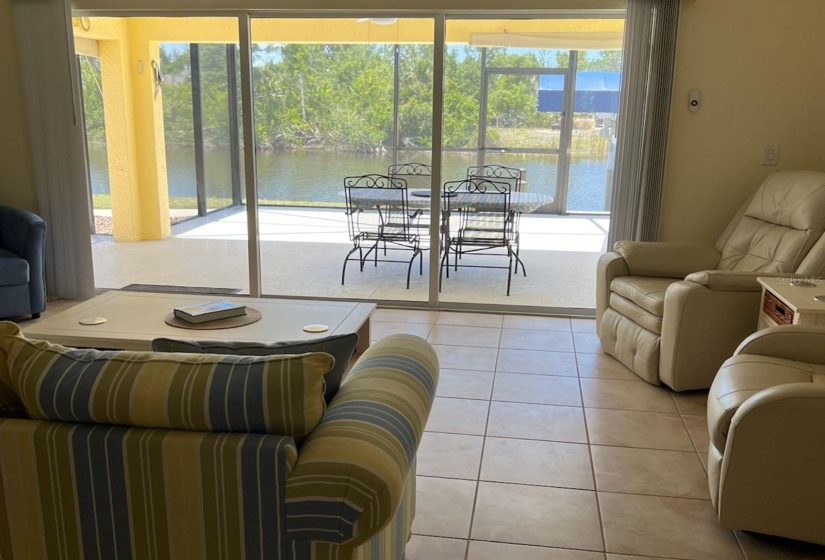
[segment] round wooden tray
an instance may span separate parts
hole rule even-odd
[[[261,312],[256,309],[247,307],[245,315],[216,320],[199,323],[190,323],[176,317],[172,311],[164,319],[167,324],[174,327],[197,330],[229,329],[246,325],[259,321],[262,316]]]

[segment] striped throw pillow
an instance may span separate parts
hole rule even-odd
[[[0,351],[6,351],[9,380],[32,419],[121,425],[201,431],[269,433],[302,439],[315,428],[325,411],[324,376],[333,366],[334,358],[324,353],[259,357],[204,354],[192,354],[72,349],[42,341],[29,340],[19,336],[0,336]]]

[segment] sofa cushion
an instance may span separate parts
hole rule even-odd
[[[334,358],[324,353],[277,356],[243,356],[72,349],[42,341],[29,340],[18,334],[0,334],[0,354],[4,353],[10,383],[22,401],[29,416],[34,419],[73,422],[82,422],[201,431],[268,433],[303,438],[316,427],[325,411],[323,376],[333,367]]]
[[[610,307],[644,328],[656,334],[661,334],[663,320],[661,316],[657,316],[640,307],[631,301],[615,293],[611,293],[610,298]]]
[[[610,285],[612,291],[631,301],[643,309],[658,317],[663,317],[665,292],[670,285],[680,280],[669,278],[662,278],[628,276],[615,278]]]
[[[7,250],[0,248],[0,286],[5,286],[23,284],[29,283],[29,267],[28,262],[24,259]]]
[[[337,392],[358,342],[358,333],[352,333],[311,340],[274,342],[270,344],[232,341],[188,341],[160,338],[153,340],[152,349],[159,352],[182,352],[260,356],[293,354],[300,354],[312,352],[323,352],[331,355],[335,361],[334,367],[324,376],[326,385],[325,400],[328,404]]]

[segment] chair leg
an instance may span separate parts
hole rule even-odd
[[[507,281],[507,290],[506,295],[509,296],[510,294],[511,283],[513,267],[513,254],[512,250],[508,250],[509,256],[508,276]]]
[[[414,252],[408,266],[406,289],[409,289],[410,285],[411,270],[415,260],[416,256],[420,257],[421,253],[420,249],[414,249]]]
[[[345,277],[346,269],[347,264],[350,259],[350,257],[356,250],[360,251],[360,246],[356,247],[355,247],[351,250],[350,250],[345,259],[342,272],[342,283],[340,284],[344,285],[345,281]],[[359,260],[360,262],[360,257]]]
[[[41,317],[41,313],[39,312],[35,313],[32,313],[32,319],[39,319]]]

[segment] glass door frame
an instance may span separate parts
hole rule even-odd
[[[483,167],[488,153],[500,153],[546,155],[559,155],[558,159],[554,202],[547,206],[548,213],[557,214],[564,212],[566,204],[567,178],[569,174],[569,150],[572,134],[572,115],[573,97],[571,85],[575,88],[575,71],[571,71],[571,67],[575,70],[575,53],[568,68],[534,68],[486,67],[486,56],[482,57],[482,74],[479,125],[478,165]],[[500,148],[486,146],[488,105],[488,94],[491,75],[532,75],[536,76],[549,75],[564,75],[563,104],[559,145],[559,149]]]

